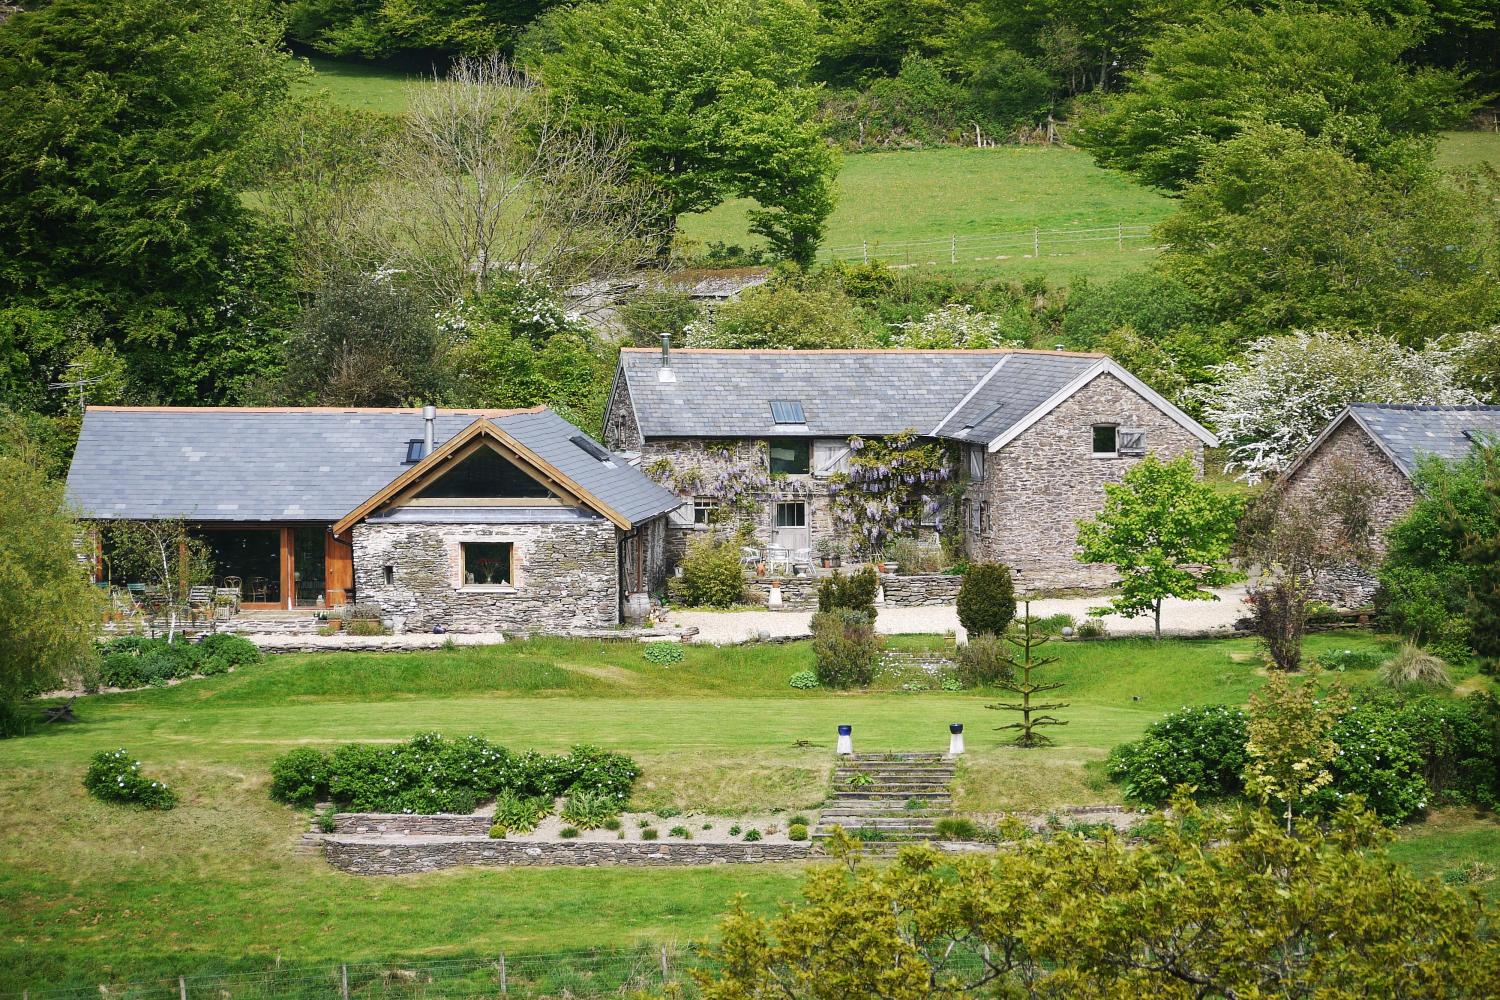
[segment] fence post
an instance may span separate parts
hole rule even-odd
[[[1039,258],[1039,251],[1040,241],[1039,228],[1034,228],[1033,235],[1033,258]]]
[[[1118,224],[1117,247],[1119,250],[1123,250],[1123,223]]]
[[[862,246],[863,264],[869,264],[868,241],[862,241]]]
[[[180,1000],[188,1000],[188,992],[184,976],[179,976],[179,996]]]
[[[668,983],[669,970],[667,947],[664,943],[661,947],[660,954],[662,978],[662,982],[664,986]]]
[[[349,996],[349,992],[347,970],[347,965],[341,965],[340,991],[342,1000],[348,1000]]]
[[[950,235],[950,264],[956,264],[956,234]]]
[[[508,980],[506,959],[504,953],[500,953],[499,958],[499,969],[500,991],[502,995],[508,995]]]

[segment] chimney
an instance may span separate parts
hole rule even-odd
[[[422,411],[424,426],[422,453],[423,459],[431,454],[435,446],[435,422],[437,413],[435,405],[425,405]]]
[[[671,335],[664,332],[661,336],[661,349],[658,382],[676,382],[676,377],[671,365]]]

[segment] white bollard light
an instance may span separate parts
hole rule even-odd
[[[968,644],[968,631],[960,621],[955,628],[955,645],[960,647]]]
[[[956,757],[964,754],[965,748],[963,730],[963,724],[959,723],[950,724],[950,743],[948,752],[949,756]]]
[[[773,581],[770,586],[768,602],[768,607],[773,608],[780,608],[783,604],[783,597],[781,587],[779,581]]]
[[[836,752],[838,755],[845,756],[853,754],[852,742],[852,725],[838,725],[837,747]]]

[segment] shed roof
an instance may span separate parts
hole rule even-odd
[[[207,522],[336,522],[407,470],[407,442],[423,437],[424,425],[420,409],[89,407],[66,484],[70,502],[89,518],[178,519]],[[535,408],[523,410],[439,410],[435,427],[436,446],[454,437],[475,421],[485,418],[550,464],[625,520],[633,523],[675,509],[682,501],[621,460],[606,466],[570,440],[583,432],[548,409]]]

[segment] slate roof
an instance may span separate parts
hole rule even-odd
[[[424,436],[421,410],[290,408],[91,408],[87,410],[67,481],[68,500],[87,517],[136,519],[175,518],[208,522],[336,522],[409,468],[404,462],[408,441]],[[440,445],[479,418],[486,417],[632,523],[675,509],[682,502],[619,458],[610,469],[568,440],[582,431],[550,411],[439,410],[435,444]]]
[[[1088,356],[1033,353],[1015,353],[1003,357],[997,367],[974,388],[973,394],[942,422],[940,430],[942,436],[974,443],[987,443],[997,438],[1078,377],[1098,365],[1100,359]]]
[[[660,353],[655,349],[628,349],[621,352],[620,370],[627,383],[640,430],[645,437],[813,436],[883,435],[913,428],[926,434],[1009,352],[991,351],[753,351],[677,349],[670,356],[675,382],[658,381]],[[808,422],[802,428],[773,423],[769,400],[800,400]]]
[[[1454,406],[1371,404],[1359,403],[1349,407],[1349,415],[1362,426],[1407,476],[1412,475],[1420,458],[1428,454],[1451,460],[1462,459],[1474,445],[1474,435],[1490,435],[1500,440],[1500,406]]]

